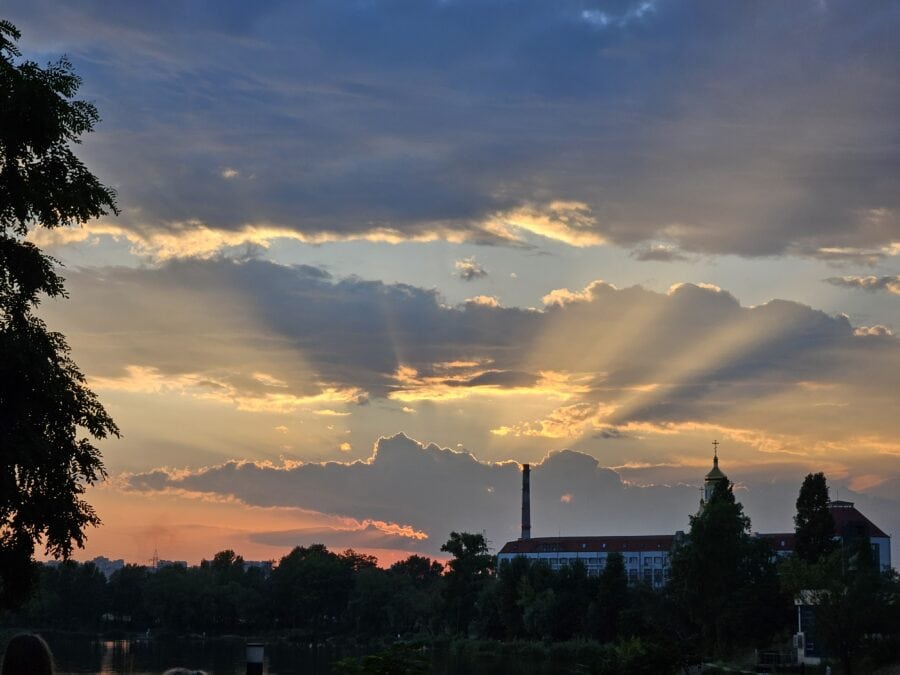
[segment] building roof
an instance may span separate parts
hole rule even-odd
[[[713,468],[706,474],[705,480],[708,482],[724,479],[726,478],[725,474],[719,469],[718,464],[718,459],[717,454],[714,458]]]
[[[671,551],[678,536],[672,535],[542,537],[507,542],[499,552],[501,554],[520,555],[543,553],[569,553],[612,552]],[[890,537],[856,509],[852,502],[840,501],[832,501],[828,507],[834,518],[836,534],[843,537],[861,536],[890,538]],[[755,533],[757,537],[767,540],[775,552],[792,552],[795,547],[795,532],[785,532],[783,533]]]
[[[829,503],[829,509],[835,521],[835,532],[839,535],[846,538],[855,536],[878,537],[886,538],[890,537],[856,509],[853,502],[836,500]]]
[[[519,555],[556,552],[563,553],[584,553],[595,552],[599,553],[657,551],[670,551],[675,543],[676,535],[617,536],[545,537],[515,540],[506,543],[498,554]]]

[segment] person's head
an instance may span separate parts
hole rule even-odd
[[[53,659],[49,647],[39,635],[22,633],[15,636],[7,644],[0,670],[0,675],[53,675],[54,671]]]

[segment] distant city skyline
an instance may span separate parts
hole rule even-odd
[[[900,6],[814,0],[768,5],[644,1],[484,2],[448,0],[303,3],[82,3],[12,0],[2,13],[21,30],[23,56],[43,64],[67,54],[103,119],[76,152],[101,181],[117,190],[121,213],[72,230],[34,230],[31,239],[61,261],[70,298],[41,305],[48,327],[66,334],[76,360],[124,435],[101,443],[110,479],[86,494],[104,522],[75,556],[145,561],[154,555],[196,563],[227,547],[253,560],[278,559],[297,544],[359,549],[391,562],[414,552],[436,556],[451,530],[484,530],[497,548],[516,533],[520,464],[533,464],[534,534],[650,534],[685,529],[711,458],[713,438],[756,531],[788,531],[803,475],[824,470],[832,488],[896,538],[900,529],[900,157],[898,135]]]

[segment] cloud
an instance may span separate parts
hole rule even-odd
[[[566,400],[589,391],[582,381],[565,373],[546,371],[535,373],[519,371],[487,369],[480,366],[456,368],[452,373],[439,372],[434,375],[424,375],[407,366],[400,366],[394,376],[395,382],[388,397],[401,402],[462,400],[478,396],[493,399],[511,397],[536,397],[541,399]]]
[[[516,437],[531,436],[554,439],[564,439],[575,438],[582,435],[588,430],[603,429],[609,424],[616,409],[615,405],[598,404],[583,402],[558,408],[554,410],[545,418],[535,422],[527,422],[511,427],[502,427],[491,430],[495,435],[502,436],[512,435]]]
[[[308,545],[312,543],[321,543],[333,550],[352,548],[358,550],[374,549],[416,549],[422,547],[421,540],[429,538],[424,533],[415,531],[408,527],[400,527],[379,523],[365,522],[356,528],[313,527],[251,533],[248,538],[252,542],[289,549],[299,545]]]
[[[472,454],[420,443],[400,434],[378,440],[368,460],[351,462],[297,463],[282,467],[245,462],[230,462],[193,471],[159,470],[127,477],[130,489],[148,493],[170,490],[229,497],[254,506],[279,506],[313,510],[362,522],[398,523],[406,541],[394,542],[403,547],[435,553],[451,529],[477,531],[486,527],[495,546],[517,535],[520,480],[519,465],[513,462],[495,463],[480,461]],[[536,503],[535,526],[547,532],[553,522],[565,522],[568,532],[588,531],[599,526],[593,519],[617,505],[627,504],[632,511],[613,528],[623,534],[651,512],[643,490],[625,487],[616,473],[601,467],[595,459],[582,453],[563,451],[549,454],[543,461],[532,465],[533,487],[532,496]],[[694,489],[683,489],[663,498],[673,505],[684,500],[684,509],[693,507]],[[264,536],[293,544],[302,535],[292,532]],[[667,523],[673,530],[687,520],[684,512]],[[559,495],[572,494],[571,504],[560,504]],[[566,522],[558,519],[565,512]]]
[[[351,404],[360,402],[366,397],[359,388],[342,388],[318,383],[318,392],[307,395],[298,395],[282,392],[254,391],[249,387],[238,384],[242,378],[241,373],[235,372],[221,379],[202,373],[184,373],[168,376],[153,366],[125,365],[126,375],[115,377],[92,377],[89,381],[90,386],[102,392],[121,391],[132,393],[148,393],[152,394],[175,393],[200,399],[232,404],[239,410],[254,412],[293,412],[299,409],[338,403]],[[351,414],[325,408],[313,411],[319,415],[344,416]],[[267,387],[286,388],[288,384],[280,382],[276,384],[262,383]]]
[[[547,239],[564,243],[574,247],[584,247],[602,245],[605,241],[604,237],[596,231],[596,220],[589,205],[581,202],[553,201],[545,205],[527,204],[508,211],[498,212],[490,216],[483,225],[485,230],[496,235],[500,241],[518,242],[523,240],[520,233],[524,231]]]
[[[886,407],[899,385],[900,345],[886,330],[854,328],[845,316],[831,316],[801,304],[778,300],[747,308],[725,290],[706,284],[675,284],[666,294],[635,287],[620,289],[598,280],[579,290],[558,289],[546,294],[542,311],[502,306],[493,299],[448,306],[434,290],[354,278],[336,279],[317,267],[279,265],[259,259],[217,259],[172,261],[160,267],[71,271],[67,276],[73,300],[44,307],[45,317],[67,334],[93,386],[102,392],[186,397],[255,412],[318,411],[320,415],[345,415],[370,399],[390,399],[406,406],[492,401],[496,419],[475,421],[485,435],[494,428],[496,438],[579,438],[632,423],[715,422],[729,427],[842,438],[864,423],[876,435],[894,436],[898,430]],[[800,383],[830,382],[835,388],[809,393]],[[827,418],[812,414],[812,403],[833,406]]]
[[[601,429],[593,435],[594,439],[606,440],[619,439],[626,439],[631,437],[625,433],[620,429],[615,427],[607,427]]]
[[[83,149],[88,165],[118,190],[124,216],[116,223],[138,250],[164,257],[212,253],[237,242],[290,238],[299,241],[465,241],[488,244],[596,246],[608,242],[637,248],[636,256],[673,257],[651,243],[665,240],[681,253],[814,256],[835,261],[880,259],[896,253],[900,235],[900,193],[897,148],[883,140],[897,133],[898,72],[893,9],[885,4],[861,13],[853,2],[802,2],[720,8],[717,4],[620,2],[599,7],[577,0],[523,0],[513,13],[502,3],[446,2],[233,4],[197,7],[189,16],[174,6],[154,13],[134,4],[112,14],[96,3],[61,7],[49,0],[13,0],[4,11],[23,31],[23,48],[40,59],[67,52],[85,78],[85,96],[96,101],[105,120]]]
[[[680,252],[677,248],[662,244],[653,244],[640,247],[636,249],[631,253],[632,257],[639,261],[650,261],[663,262],[684,261],[689,260],[689,257]]]
[[[874,325],[872,326],[859,326],[854,329],[854,335],[861,336],[884,337],[889,337],[894,335],[891,329],[883,325]]]
[[[454,264],[458,277],[464,281],[472,281],[484,278],[488,276],[488,272],[472,257],[458,260]]]
[[[900,275],[882,276],[853,276],[831,277],[824,280],[833,285],[864,290],[872,292],[877,291],[886,291],[891,294],[900,295]]]
[[[329,230],[306,233],[281,225],[248,223],[234,229],[212,227],[199,220],[167,223],[165,229],[146,228],[136,231],[125,226],[103,221],[87,224],[77,229],[33,230],[28,238],[38,246],[49,248],[84,242],[97,245],[103,237],[130,243],[130,254],[158,263],[180,258],[214,258],[227,251],[249,247],[270,248],[274,242],[282,240],[294,241],[304,244],[321,244],[333,242],[366,241],[374,243],[396,244],[404,241],[429,242],[444,240],[455,242],[465,241],[470,238],[437,225],[433,228],[426,228],[414,235],[408,235],[392,227],[376,226],[359,232],[345,233]]]
[[[572,291],[566,288],[553,290],[542,298],[543,305],[550,306],[555,305],[561,307],[571,303],[582,302],[591,302],[595,296],[606,289],[615,290],[615,286],[601,280],[597,280],[592,282],[581,291]]]
[[[281,466],[235,461],[189,471],[159,470],[125,477],[131,489],[150,495],[175,490],[188,494],[222,496],[255,506],[308,509],[352,520],[348,526],[264,532],[256,536],[266,543],[286,546],[322,540],[335,546],[392,547],[435,554],[451,530],[485,531],[494,549],[519,535],[521,473],[517,462],[485,462],[470,453],[418,442],[402,434],[378,440],[366,461],[302,463]],[[626,468],[632,479],[625,483],[618,472],[602,466],[594,457],[575,450],[554,451],[531,465],[532,531],[535,536],[590,534],[614,535],[668,533],[688,528],[688,516],[697,511],[700,485],[708,463],[686,468],[687,483],[640,485],[640,474],[659,470],[654,466]],[[755,531],[791,531],[796,493],[805,470],[802,466],[770,468],[738,466],[723,459],[723,469],[743,486],[739,496],[751,516]],[[895,501],[849,493],[863,511],[884,528],[899,526]]]
[[[796,255],[822,260],[836,267],[851,265],[862,265],[872,267],[882,262],[888,257],[897,255],[899,242],[894,241],[888,245],[877,248],[864,248],[849,246],[838,247],[800,248],[795,249]]]
[[[478,295],[466,300],[466,304],[495,308],[500,307],[500,301],[496,296],[482,295]]]

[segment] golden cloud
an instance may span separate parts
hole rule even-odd
[[[162,373],[158,368],[131,364],[125,368],[126,374],[119,377],[90,377],[90,386],[102,391],[117,391],[130,393],[157,394],[171,393],[233,405],[240,411],[290,413],[299,409],[338,403],[356,403],[364,394],[363,390],[353,387],[341,387],[320,383],[320,392],[309,395],[297,395],[286,392],[272,392],[266,391],[259,393],[243,391],[221,377],[214,377],[200,373],[186,373],[174,375]],[[275,378],[271,378],[277,387],[288,386]],[[258,372],[254,378],[260,380]]]
[[[494,308],[500,307],[500,303],[498,298],[494,296],[484,295],[478,295],[466,300],[466,304],[470,304]]]
[[[421,401],[458,401],[479,396],[506,397],[532,396],[564,400],[587,393],[589,376],[553,371],[540,371],[533,385],[504,385],[492,383],[478,384],[478,378],[493,372],[485,369],[460,366],[454,372],[435,375],[421,375],[416,369],[406,365],[400,365],[393,375],[394,389],[388,394],[388,398],[406,403]]]
[[[602,245],[606,240],[595,231],[597,220],[592,216],[590,207],[586,203],[571,201],[553,201],[542,205],[527,205],[506,211],[495,213],[482,224],[484,229],[505,240],[521,241],[523,231],[576,247],[585,247]]]
[[[236,229],[216,228],[196,219],[166,223],[166,229],[147,227],[131,229],[106,221],[90,222],[78,228],[36,229],[29,234],[29,240],[41,247],[63,246],[78,243],[99,243],[101,236],[129,242],[132,255],[160,262],[184,257],[211,258],[226,249],[251,245],[269,248],[275,240],[291,240],[306,244],[359,241],[390,244],[443,241],[461,243],[482,237],[484,232],[511,243],[523,243],[523,233],[530,233],[577,247],[596,246],[604,243],[604,239],[592,231],[596,224],[587,205],[579,202],[554,201],[544,205],[528,205],[508,211],[494,213],[483,221],[471,223],[471,230],[460,230],[457,223],[425,222],[414,233],[383,225],[374,226],[358,232],[317,231],[304,232],[282,225],[270,223],[248,223]],[[236,173],[222,176],[232,180]]]
[[[511,426],[503,426],[490,430],[495,436],[538,437],[556,439],[568,439],[580,437],[590,430],[599,430],[609,426],[611,415],[617,410],[617,406],[600,403],[592,403],[582,402],[558,408],[542,419],[532,422],[527,422]]]
[[[595,290],[605,286],[615,291],[616,287],[602,280],[596,280],[588,284],[582,291],[572,291],[568,289],[556,289],[542,297],[542,301],[545,306],[564,306],[568,304],[580,302],[591,302],[594,298]]]

